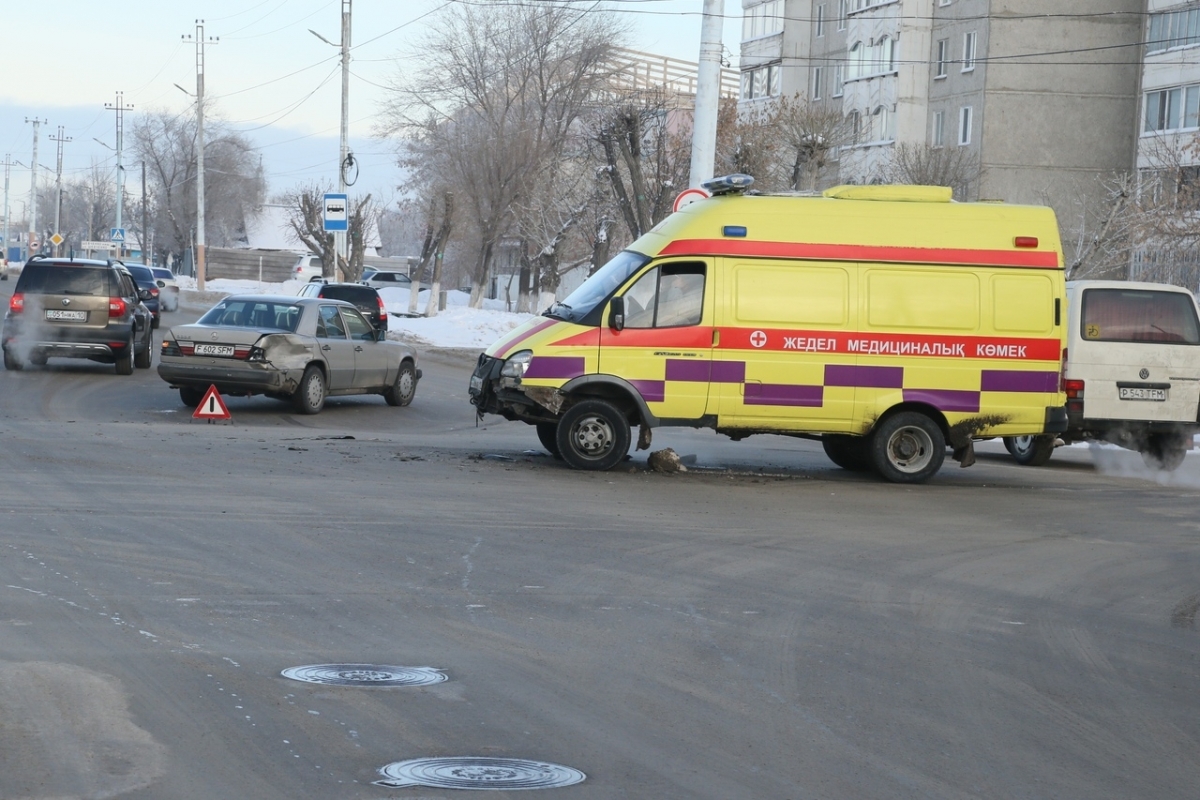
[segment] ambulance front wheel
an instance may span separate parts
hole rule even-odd
[[[1044,466],[1050,459],[1054,450],[1055,435],[1032,436],[1004,437],[1004,444],[1009,453],[1019,464],[1027,466]]]
[[[879,474],[887,480],[898,483],[918,483],[926,481],[940,469],[945,457],[946,443],[942,430],[936,422],[924,414],[916,412],[900,412],[885,419],[875,430],[870,447],[872,463]]]
[[[600,399],[589,399],[576,403],[565,412],[557,425],[556,440],[561,457],[570,466],[577,469],[599,471],[610,469],[622,461],[628,452],[631,442],[631,429],[628,421],[618,408],[608,401]]]

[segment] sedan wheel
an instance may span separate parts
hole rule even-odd
[[[312,415],[320,412],[325,404],[326,390],[324,375],[318,367],[310,365],[305,372],[296,391],[292,396],[293,405],[298,412],[302,414]]]
[[[406,406],[411,403],[415,395],[417,380],[415,370],[411,362],[406,361],[401,364],[398,374],[394,383],[384,391],[383,395],[387,403],[392,406]]]

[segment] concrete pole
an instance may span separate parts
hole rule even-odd
[[[56,194],[54,228],[54,233],[61,234],[62,179],[63,157],[63,147],[65,142],[72,141],[72,137],[63,137],[64,127],[59,125],[57,136],[47,137],[57,143],[56,182]],[[61,254],[60,245],[55,245],[53,253],[57,256]]]
[[[116,145],[115,149],[117,162],[116,169],[116,201],[115,228],[119,229],[123,228],[123,205],[124,183],[123,150],[123,114],[125,110],[133,109],[132,105],[125,105],[123,98],[123,92],[117,91],[114,104],[106,104],[106,108],[116,112]],[[120,241],[117,245],[117,258],[122,257],[125,243]]]
[[[33,124],[33,140],[31,170],[30,211],[29,237],[27,241],[27,257],[35,255],[32,245],[38,240],[37,227],[37,187],[39,128],[47,120],[32,119],[26,118],[25,122]]]
[[[715,155],[719,100],[724,0],[703,0],[702,28],[696,91],[690,176],[690,187],[697,187],[703,182],[712,178],[715,166]]]
[[[342,80],[340,138],[338,177],[339,193],[346,194],[346,183],[345,176],[349,152],[348,135],[349,100],[349,71],[351,36],[351,8],[352,0],[342,0],[341,37],[341,58]],[[348,265],[349,255],[349,231],[336,233],[339,239],[337,249]],[[341,277],[335,269],[335,278]],[[349,219],[349,207],[347,203],[347,216]]]
[[[0,264],[6,265],[7,261],[9,244],[10,228],[9,222],[10,216],[9,196],[11,163],[11,154],[6,154],[4,164],[5,168],[4,185],[4,215],[3,238],[3,253],[0,253]]]
[[[197,201],[195,241],[195,264],[197,287],[200,291],[205,289],[205,201],[204,178],[204,93],[205,51],[204,20],[197,18],[195,38],[197,82],[196,99],[197,113],[197,174],[196,178],[197,192]],[[206,43],[215,44],[219,43],[219,39],[211,36]],[[182,40],[187,40],[190,36],[184,35]]]

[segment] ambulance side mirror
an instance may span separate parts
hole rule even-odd
[[[613,298],[610,303],[609,326],[615,331],[619,331],[623,330],[625,322],[625,315],[624,298],[620,296]]]

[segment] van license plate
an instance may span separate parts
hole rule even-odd
[[[1149,388],[1119,387],[1119,398],[1123,400],[1167,401],[1167,390],[1158,388]]]
[[[45,314],[47,320],[66,321],[86,321],[87,317],[87,312],[83,311],[46,310]]]
[[[194,348],[195,355],[222,356],[230,356],[234,355],[234,346],[222,345],[198,344]]]

